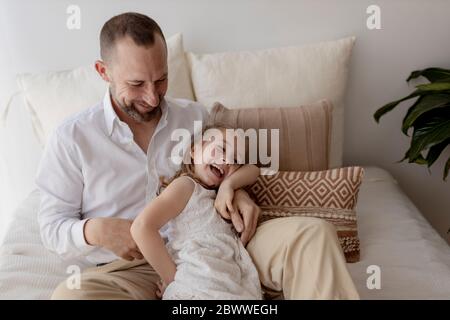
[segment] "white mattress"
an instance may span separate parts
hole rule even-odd
[[[450,248],[422,216],[410,200],[406,197],[390,174],[382,169],[374,167],[366,167],[365,177],[360,191],[357,209],[361,244],[361,261],[348,266],[362,299],[450,299]],[[0,249],[0,299],[46,299],[50,297],[53,288],[67,277],[67,266],[73,264],[84,266],[81,261],[63,261],[57,256],[49,252],[42,246],[38,229],[36,215],[39,202],[39,194],[34,190],[16,211]],[[366,271],[369,265],[378,265],[381,269],[381,289],[369,290],[366,285],[368,275]]]

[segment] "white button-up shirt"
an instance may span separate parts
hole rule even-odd
[[[106,263],[119,258],[114,253],[103,248],[87,245],[84,236],[84,225],[89,218],[102,217],[114,217],[132,220],[138,215],[148,202],[155,197],[159,187],[159,177],[163,176],[169,178],[175,174],[179,166],[170,160],[172,148],[180,142],[171,140],[171,133],[178,128],[186,128],[192,135],[195,121],[205,120],[208,114],[206,108],[197,103],[186,100],[166,98],[161,104],[162,114],[148,147],[147,154],[134,142],[132,132],[126,123],[119,119],[111,104],[111,99],[108,90],[102,103],[69,118],[54,131],[46,145],[39,167],[36,179],[36,184],[40,191],[41,201],[38,217],[42,240],[45,246],[65,258],[80,258],[85,256],[90,264]]]

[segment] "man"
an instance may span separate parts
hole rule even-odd
[[[131,223],[144,206],[156,196],[160,176],[170,177],[179,169],[170,159],[171,151],[175,144],[170,138],[173,129],[186,128],[192,132],[194,120],[206,120],[207,114],[204,107],[194,102],[165,98],[168,83],[167,50],[163,33],[157,23],[147,16],[135,13],[125,13],[112,18],[103,25],[100,36],[101,60],[96,62],[96,68],[101,77],[110,84],[102,103],[68,119],[56,129],[46,146],[35,182],[41,191],[41,206],[39,212],[39,222],[44,246],[66,258],[85,259],[91,267],[82,273],[80,289],[70,289],[64,281],[54,291],[52,299],[154,299],[159,277],[143,257],[130,234]],[[274,219],[261,224],[255,232],[260,210],[243,190],[238,190],[234,198],[235,213],[219,212],[223,217],[232,220],[257,267],[261,281],[268,291],[282,292],[287,299],[316,298],[359,298],[347,270],[344,258],[333,226],[319,219],[301,218]]]

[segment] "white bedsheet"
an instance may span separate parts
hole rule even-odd
[[[361,247],[361,261],[353,264],[347,264],[360,294],[363,299],[450,299],[450,247],[437,233],[426,220],[388,172],[380,168],[367,167],[364,180],[361,186],[357,207],[358,221],[358,231],[360,235]],[[367,267],[371,265],[378,265],[381,270],[381,289],[368,290],[366,283],[368,276]]]
[[[384,170],[376,167],[366,167],[365,177],[360,191],[357,209],[361,242],[361,261],[348,266],[362,299],[450,299],[450,248],[422,216],[410,200],[406,197],[390,174]],[[41,243],[36,217],[39,200],[38,192],[34,190],[16,211],[0,249],[0,299],[47,299],[56,285],[70,275],[66,271],[68,266],[75,264],[82,267],[87,266],[79,261],[64,261],[44,248]],[[366,282],[369,275],[366,271],[369,265],[378,265],[381,270],[381,289],[367,289]]]

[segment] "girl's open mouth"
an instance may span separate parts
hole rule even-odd
[[[213,164],[212,163],[209,167],[211,171],[217,178],[221,179],[223,178],[225,174],[224,170],[217,165]]]

